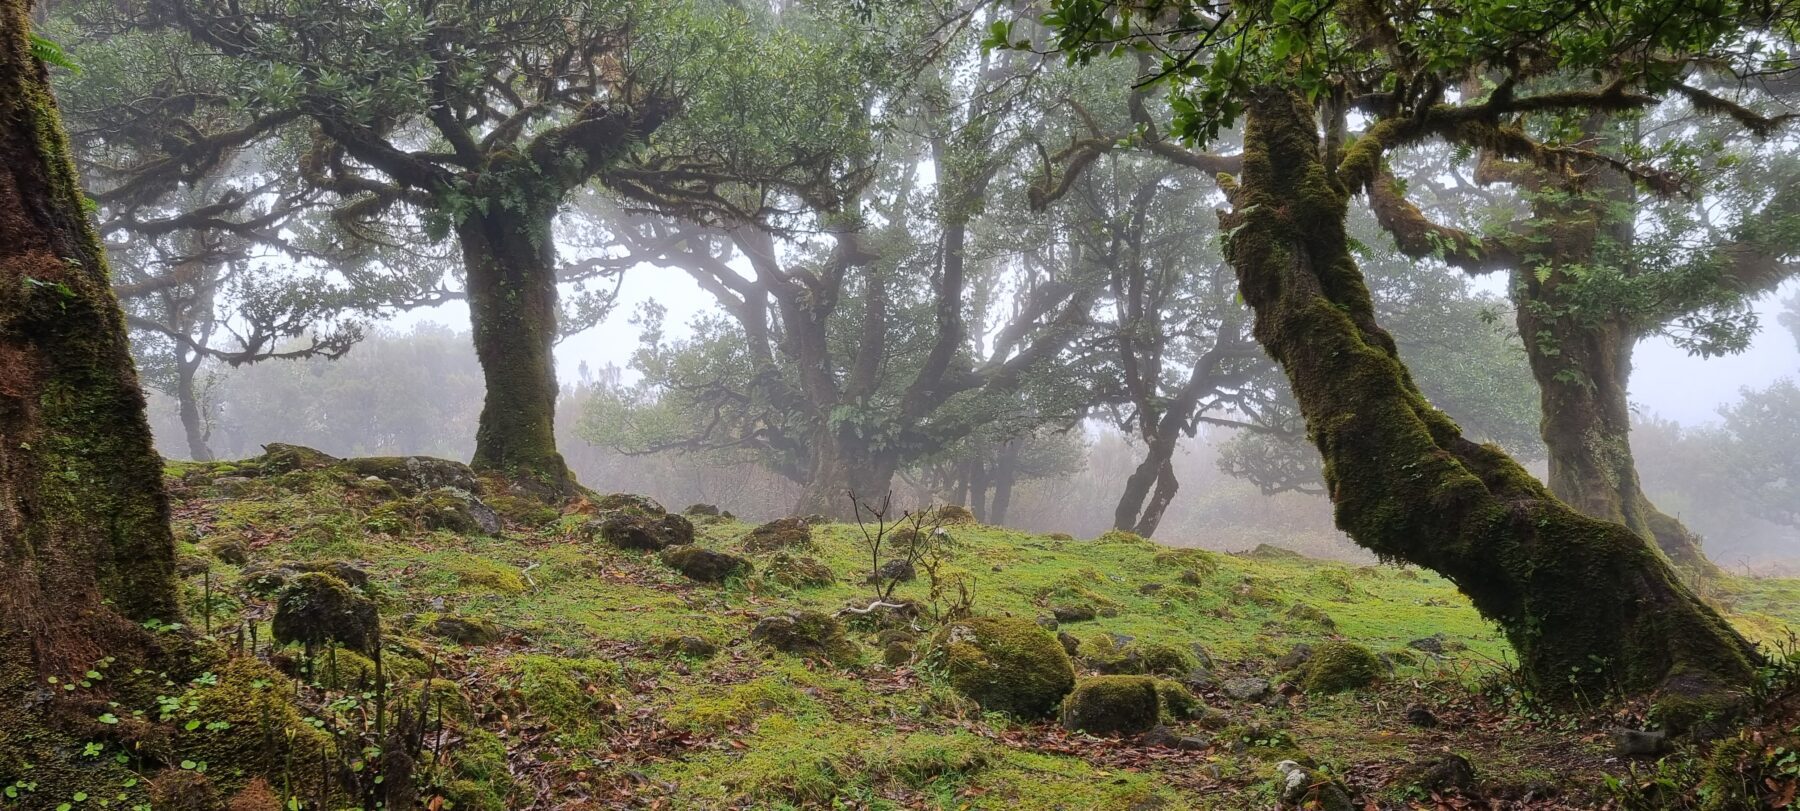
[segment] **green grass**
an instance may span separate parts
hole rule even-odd
[[[871,564],[854,525],[817,527],[812,555],[836,572],[836,585],[793,590],[754,576],[722,587],[690,583],[649,555],[614,550],[583,532],[579,515],[490,538],[419,532],[370,518],[391,494],[326,470],[255,480],[232,497],[199,483],[176,490],[184,555],[233,539],[250,544],[254,563],[326,558],[353,561],[371,574],[392,641],[455,679],[472,711],[458,732],[451,776],[467,807],[509,802],[526,785],[548,786],[556,797],[603,796],[632,786],[677,808],[907,808],[1088,809],[1269,807],[1273,762],[1297,754],[1339,771],[1362,763],[1404,763],[1422,751],[1450,747],[1465,753],[1486,777],[1567,781],[1577,793],[1594,788],[1601,746],[1593,737],[1572,741],[1563,720],[1521,717],[1501,731],[1420,732],[1400,720],[1398,708],[1416,699],[1454,708],[1478,704],[1474,689],[1509,659],[1505,641],[1443,578],[1413,568],[1353,565],[1289,556],[1243,556],[1175,549],[1126,536],[1066,541],[996,527],[952,526],[958,549],[949,567],[973,579],[976,613],[1038,618],[1053,606],[1084,605],[1103,615],[1062,627],[1083,640],[1116,633],[1186,651],[1197,643],[1215,660],[1220,678],[1256,673],[1278,681],[1272,661],[1296,644],[1344,639],[1383,653],[1440,632],[1460,647],[1446,658],[1401,666],[1375,691],[1306,699],[1282,708],[1211,700],[1239,729],[1280,730],[1280,746],[1218,747],[1158,765],[1134,766],[1130,744],[1067,740],[1054,728],[988,716],[957,696],[928,668],[898,672],[883,666],[871,632],[851,632],[862,660],[843,670],[760,649],[746,639],[758,616],[799,608],[832,611],[872,594],[862,580]],[[1734,579],[1711,585],[1708,592],[1750,636],[1779,641],[1800,615],[1800,582]],[[482,616],[513,633],[502,644],[465,649],[406,630],[405,616]],[[213,627],[230,629],[251,602],[235,593],[236,568],[214,561]],[[740,553],[746,523],[700,524],[698,544]],[[664,640],[695,635],[721,646],[718,656],[698,661],[665,653]],[[188,610],[202,611],[202,577],[188,578]],[[895,596],[928,601],[925,582],[901,584]],[[206,475],[209,467],[189,464],[170,473]],[[1196,777],[1207,763],[1219,777]]]

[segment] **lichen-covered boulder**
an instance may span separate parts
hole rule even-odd
[[[813,547],[811,527],[804,519],[790,517],[777,519],[756,527],[745,536],[743,543],[745,549],[754,553],[761,553],[788,550],[807,550]]]
[[[1382,674],[1383,666],[1374,654],[1362,646],[1346,642],[1329,642],[1318,646],[1300,674],[1299,685],[1308,694],[1329,694],[1364,688],[1376,682]]]
[[[942,651],[944,667],[952,687],[987,709],[1026,719],[1047,716],[1074,686],[1074,670],[1067,653],[1055,637],[1029,620],[1005,617],[973,617],[950,622],[940,631],[933,644]]]
[[[287,561],[278,563],[252,565],[242,571],[242,584],[246,591],[261,597],[269,597],[277,593],[291,580],[300,574],[317,572],[328,574],[343,581],[352,587],[367,592],[371,582],[368,574],[353,564],[340,561],[325,561],[309,562]]]
[[[1284,760],[1277,764],[1277,794],[1284,807],[1316,809],[1320,811],[1356,811],[1356,806],[1347,791],[1337,782],[1291,760]]]
[[[1161,717],[1161,703],[1155,679],[1145,676],[1093,676],[1079,681],[1062,703],[1061,722],[1066,729],[1097,734],[1136,734],[1146,732],[1157,726]]]
[[[420,497],[420,521],[427,530],[445,530],[462,534],[475,534],[498,535],[502,527],[500,515],[468,490],[446,486],[428,491]]]
[[[752,570],[752,562],[742,557],[689,544],[670,547],[663,550],[660,557],[665,564],[693,580],[708,583],[720,583],[730,578],[748,575]]]
[[[806,657],[836,661],[847,660],[855,656],[855,647],[845,638],[842,624],[829,614],[816,611],[795,611],[763,617],[754,627],[750,635],[751,639],[776,650]]]
[[[377,609],[373,601],[359,593],[338,577],[320,572],[299,574],[282,587],[276,598],[277,606],[272,625],[275,641],[285,644],[299,642],[311,649],[331,641],[361,652],[372,652],[379,638]]]
[[[813,588],[830,585],[836,582],[836,575],[830,567],[814,558],[794,555],[784,552],[779,552],[772,556],[763,568],[763,578],[793,589]]]
[[[408,494],[421,493],[447,487],[470,493],[479,492],[480,487],[472,470],[465,464],[456,461],[424,456],[394,456],[390,457],[364,457],[343,460],[340,465],[362,477],[375,477]]]

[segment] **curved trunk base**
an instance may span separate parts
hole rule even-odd
[[[1549,697],[1658,691],[1714,694],[1747,687],[1755,677],[1755,649],[1683,585],[1666,561],[1630,529],[1575,513],[1496,446],[1474,444],[1420,393],[1399,358],[1393,339],[1375,322],[1372,299],[1351,254],[1345,224],[1349,194],[1322,162],[1312,109],[1288,88],[1263,88],[1249,105],[1242,187],[1227,185],[1234,212],[1221,218],[1244,298],[1255,312],[1255,337],[1283,367],[1321,455],[1338,526],[1359,544],[1385,557],[1425,566],[1451,579],[1483,615],[1499,624],[1520,657],[1522,668],[1533,687]],[[1345,166],[1379,157],[1358,153],[1379,141],[1366,137],[1346,157]]]

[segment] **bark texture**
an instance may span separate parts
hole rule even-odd
[[[28,39],[28,1],[0,1],[0,439],[0,662],[29,662],[34,673],[79,672],[134,633],[137,622],[152,618],[172,619],[177,612],[168,506],[119,307],[112,291],[100,244],[87,216],[45,69],[32,56]]]
[[[554,253],[550,225],[558,198],[521,191],[496,193],[487,213],[468,215],[457,229],[464,255],[474,343],[484,377],[485,392],[472,468],[495,471],[541,488],[545,495],[573,494],[575,481],[555,444],[554,419],[558,391],[553,354],[559,312]],[[503,201],[538,200],[521,213]]]
[[[1475,444],[1422,396],[1399,359],[1393,339],[1375,321],[1371,296],[1350,252],[1345,223],[1349,193],[1321,158],[1321,142],[1311,109],[1289,89],[1264,87],[1253,95],[1248,111],[1244,168],[1240,183],[1227,183],[1234,211],[1221,217],[1243,296],[1255,313],[1254,335],[1285,371],[1322,459],[1337,524],[1359,544],[1383,556],[1431,568],[1455,582],[1482,614],[1501,625],[1536,689],[1551,694],[1665,690],[1669,696],[1714,696],[1743,687],[1753,678],[1756,653],[1749,644],[1686,588],[1666,561],[1628,528],[1577,513],[1495,446]],[[1352,149],[1345,162],[1367,159]]]

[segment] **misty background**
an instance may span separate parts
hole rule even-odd
[[[472,452],[483,381],[466,328],[466,304],[452,302],[404,313],[378,325],[342,358],[311,357],[235,367],[208,361],[199,382],[208,440],[219,459],[253,457],[267,441],[297,443],[342,456],[422,454],[466,461]],[[1647,495],[1704,537],[1707,554],[1727,569],[1766,574],[1800,573],[1800,528],[1759,519],[1730,497],[1731,484],[1713,471],[1722,409],[1739,403],[1746,393],[1800,378],[1800,328],[1783,325],[1783,312],[1800,313],[1800,281],[1792,280],[1754,304],[1761,327],[1745,351],[1711,358],[1695,357],[1658,335],[1640,342],[1630,389],[1635,413],[1633,443]],[[557,426],[562,451],[582,483],[596,490],[645,493],[674,508],[698,502],[717,504],[748,519],[763,520],[788,514],[802,488],[759,465],[680,454],[628,455],[598,447],[579,427],[589,401],[600,388],[629,386],[642,376],[632,367],[642,325],[633,315],[650,302],[664,309],[663,339],[684,338],[691,320],[716,310],[713,300],[684,273],[645,265],[624,273],[610,317],[561,341],[555,353],[562,387]],[[1266,495],[1254,484],[1221,471],[1218,454],[1236,430],[1209,426],[1182,441],[1174,463],[1183,486],[1156,535],[1159,543],[1235,551],[1267,543],[1319,556],[1358,561],[1374,559],[1332,526],[1330,505],[1323,495],[1295,492]],[[1060,435],[1073,455],[1048,475],[1021,479],[1005,524],[1024,530],[1094,537],[1107,529],[1126,478],[1144,455],[1142,444],[1098,418]],[[152,389],[150,414],[160,449],[169,459],[187,456],[175,399]],[[910,471],[895,478],[895,497],[907,505],[932,501],[931,493]],[[1501,284],[1476,283],[1479,292],[1503,293]],[[1541,477],[1545,465],[1540,458],[1529,465]]]

